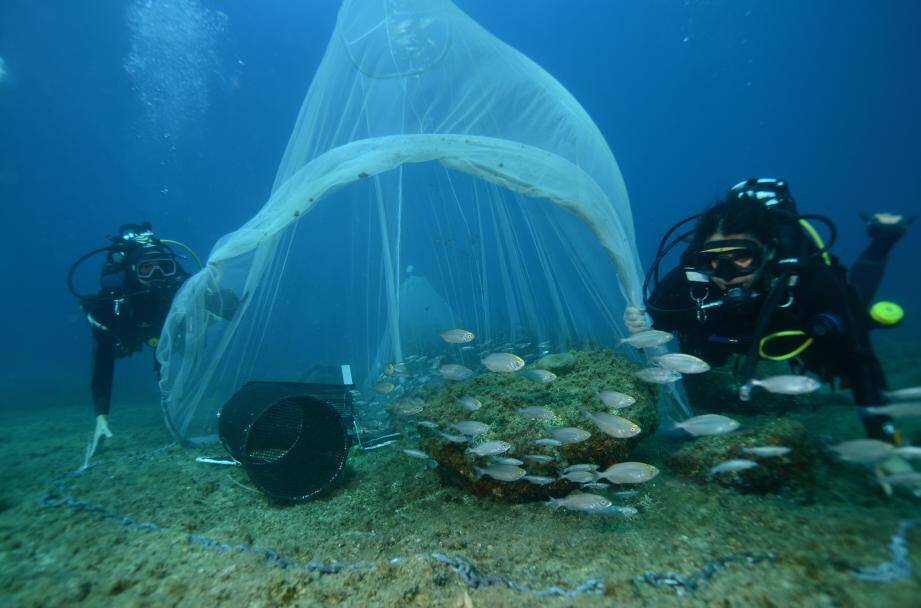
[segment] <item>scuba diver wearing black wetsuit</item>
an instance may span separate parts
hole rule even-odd
[[[132,224],[121,226],[118,237],[110,237],[111,245],[87,253],[74,263],[68,276],[68,287],[81,302],[81,306],[92,329],[93,353],[91,388],[94,410],[97,422],[91,455],[102,437],[112,437],[107,418],[110,410],[115,360],[142,350],[146,346],[156,348],[162,328],[175,296],[182,285],[191,275],[179,264],[179,257],[172,247],[184,249],[201,265],[193,251],[179,242],[159,239],[153,234],[149,221],[138,225]],[[73,288],[73,276],[77,267],[88,258],[104,252],[108,255],[101,271],[101,290],[95,295],[82,295]],[[231,291],[221,291],[209,304],[209,311],[225,319],[231,318],[237,307],[237,299]],[[159,362],[155,359],[154,368],[159,376]]]
[[[867,224],[872,241],[849,273],[828,250],[835,237],[834,224],[822,216],[799,214],[785,182],[772,179],[751,179],[734,186],[721,203],[676,225],[662,241],[657,258],[647,277],[647,288],[654,275],[654,288],[646,303],[655,328],[677,334],[682,351],[700,357],[716,367],[725,364],[732,354],[746,355],[739,398],[748,400],[758,358],[789,361],[794,370],[812,372],[827,382],[836,379],[851,390],[858,406],[874,406],[886,403],[886,380],[868,337],[870,328],[899,323],[902,309],[892,303],[880,303],[869,312],[867,307],[879,285],[889,251],[906,230],[907,222],[898,217],[879,214]],[[862,421],[869,437],[898,442],[899,438],[889,416],[863,414]],[[658,281],[658,265],[671,248],[690,238],[690,245],[682,257],[682,264]],[[809,220],[824,222],[831,231],[829,242],[825,244]],[[696,227],[666,242],[681,226],[696,218]]]

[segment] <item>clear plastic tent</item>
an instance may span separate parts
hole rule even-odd
[[[440,363],[459,363],[475,369],[484,350],[540,352],[613,345],[622,334],[622,313],[627,302],[641,307],[641,277],[628,198],[618,165],[602,134],[574,97],[536,63],[490,34],[448,0],[345,0],[325,55],[306,95],[267,202],[245,225],[218,240],[204,269],[189,280],[175,299],[158,346],[163,404],[169,427],[186,444],[214,439],[217,412],[233,393],[249,380],[337,380],[338,365],[350,363],[357,387],[365,389],[378,381],[387,363],[406,362],[411,377],[392,378],[398,389],[386,397],[371,393],[358,401],[372,419],[388,399],[407,393],[420,382],[435,382]],[[232,290],[242,303],[230,321],[213,314],[214,292]],[[471,330],[478,338],[468,346],[445,344],[437,332],[456,327]]]

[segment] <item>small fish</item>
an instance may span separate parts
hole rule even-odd
[[[600,515],[616,514],[621,515],[627,518],[631,518],[638,515],[639,511],[635,507],[629,506],[612,505],[597,512]]]
[[[903,447],[896,448],[895,453],[903,458],[908,460],[921,458],[921,447],[917,446],[907,446]]]
[[[518,371],[525,365],[525,361],[516,355],[509,353],[493,353],[481,360],[482,364],[488,369],[493,372],[502,373],[510,373]]]
[[[612,465],[604,471],[597,473],[598,479],[605,479],[614,484],[641,483],[648,481],[658,475],[659,471],[655,466],[640,462],[625,462]]]
[[[667,343],[675,337],[670,333],[652,329],[636,332],[628,337],[622,339],[619,344],[627,344],[637,349],[646,348],[652,348]]]
[[[562,470],[566,473],[577,471],[594,471],[598,469],[600,465],[589,463],[581,463],[577,464],[571,465]]]
[[[475,339],[475,334],[469,331],[462,329],[450,329],[452,330],[447,330],[440,333],[441,338],[446,342],[452,344],[463,344],[471,342]]]
[[[564,498],[560,499],[551,498],[545,505],[555,508],[564,508],[570,510],[589,512],[598,512],[611,507],[613,503],[605,497],[596,494],[576,492],[571,494]]]
[[[476,347],[469,345],[464,346],[460,347],[460,350],[466,352],[468,351],[475,350]]]
[[[533,444],[544,447],[560,447],[564,443],[556,439],[548,438],[542,438],[534,441]]]
[[[554,439],[563,444],[572,444],[581,442],[587,440],[591,435],[589,432],[579,428],[573,427],[557,427],[550,430],[550,433]]]
[[[523,371],[519,374],[528,379],[542,384],[546,384],[552,382],[557,379],[557,375],[549,371],[541,369],[532,369]]]
[[[584,489],[588,489],[601,490],[609,489],[611,486],[607,484],[602,482],[593,481],[591,482],[583,483],[580,487]]]
[[[785,455],[791,451],[792,448],[780,446],[757,446],[753,447],[742,448],[742,451],[746,453],[761,457],[777,457]]]
[[[473,397],[469,396],[465,396],[456,400],[457,404],[471,412],[481,409],[482,403],[477,399]]]
[[[555,415],[547,409],[539,406],[529,406],[517,410],[517,413],[528,419],[545,420],[551,420]]]
[[[471,421],[462,421],[452,425],[451,427],[464,435],[475,437],[487,433],[490,427],[483,423],[476,421]]]
[[[791,395],[797,395],[810,393],[821,387],[821,383],[807,376],[795,375],[779,375],[766,378],[762,380],[753,379],[751,382],[753,386],[759,386],[772,393]]]
[[[869,414],[879,414],[897,418],[921,417],[921,402],[902,402],[879,406],[872,406],[864,408],[864,411]]]
[[[515,465],[497,464],[491,464],[484,468],[475,468],[476,474],[475,480],[480,479],[484,475],[500,481],[511,482],[519,480],[527,474],[525,470]]]
[[[917,399],[921,398],[921,386],[905,388],[886,392],[886,396],[893,400],[897,401],[902,400]]]
[[[420,450],[414,449],[404,449],[403,453],[413,458],[427,460],[431,458],[428,454]]]
[[[594,482],[597,478],[596,473],[593,471],[578,470],[564,473],[559,477],[575,483],[587,483]]]
[[[866,464],[878,462],[887,458],[897,449],[893,444],[878,440],[870,439],[858,439],[843,442],[829,448],[842,459],[847,461]]]
[[[470,379],[474,374],[474,372],[465,366],[457,364],[446,364],[437,369],[444,379],[454,381],[460,381]]]
[[[481,443],[467,449],[465,453],[470,453],[479,456],[491,456],[501,454],[510,450],[512,446],[510,443],[500,440],[489,440]]]
[[[378,382],[371,387],[374,391],[380,394],[387,394],[393,391],[396,387],[396,385],[390,382]]]
[[[634,374],[637,378],[647,383],[660,384],[666,384],[674,382],[681,378],[682,374],[678,372],[660,367],[650,367],[636,371]]]
[[[546,485],[552,483],[557,480],[555,478],[544,476],[526,475],[521,478],[535,485]]]
[[[894,486],[900,486],[912,489],[921,488],[921,472],[915,471],[905,471],[907,472],[896,473],[888,475],[883,475],[878,477],[878,481]]]
[[[491,458],[490,462],[496,464],[502,464],[520,466],[525,463],[521,460],[510,457],[502,457],[499,456]]]
[[[729,472],[737,472],[753,468],[758,466],[758,463],[754,461],[745,459],[732,459],[719,463],[710,469],[709,473],[710,477]]]
[[[546,464],[555,461],[554,457],[546,455],[534,454],[530,454],[522,457],[527,461],[539,464]]]
[[[400,401],[389,405],[387,409],[394,414],[405,416],[411,416],[416,415],[422,412],[425,404],[418,400],[410,400],[408,401]]]
[[[597,393],[596,395],[606,407],[613,409],[622,409],[630,406],[636,403],[636,399],[629,395],[613,390],[605,390]]]
[[[705,414],[690,418],[675,425],[675,428],[679,428],[684,430],[692,435],[696,436],[717,435],[732,432],[740,426],[738,422],[728,417],[716,414]]]
[[[683,353],[668,353],[651,359],[654,363],[664,368],[685,374],[693,374],[702,373],[710,370],[710,365],[705,361],[695,356]]]
[[[457,435],[441,432],[439,436],[452,443],[466,443],[470,441],[470,437],[463,435]]]
[[[426,420],[418,420],[415,425],[432,430],[436,430],[440,427],[438,424],[432,421]]]
[[[585,418],[592,421],[601,431],[610,436],[616,438],[624,439],[636,436],[641,432],[641,428],[633,422],[625,418],[612,414],[604,412],[592,413],[582,409],[581,412]]]
[[[613,496],[619,499],[626,499],[631,498],[640,493],[636,490],[628,490],[616,492]]]

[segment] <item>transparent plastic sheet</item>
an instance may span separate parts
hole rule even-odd
[[[268,201],[245,226],[221,238],[209,256],[207,268],[189,280],[178,295],[166,323],[158,350],[164,411],[171,430],[186,444],[212,440],[220,406],[248,380],[336,381],[338,364],[350,363],[357,383],[367,386],[377,381],[387,363],[413,360],[413,378],[430,376],[438,361],[478,365],[477,351],[490,345],[545,343],[553,351],[574,347],[612,346],[621,334],[624,305],[641,305],[641,278],[628,199],[616,161],[598,129],[571,95],[536,64],[490,35],[448,1],[395,1],[344,3],[323,60],[307,93]],[[209,294],[230,289],[241,301],[240,311],[230,320],[219,319],[208,311]],[[472,351],[443,343],[435,330],[461,326],[478,334]],[[381,413],[385,399],[374,396],[358,402],[369,414]],[[411,383],[396,378],[393,399],[411,389]]]

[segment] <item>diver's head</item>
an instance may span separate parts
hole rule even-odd
[[[693,256],[693,264],[696,270],[710,277],[710,281],[723,291],[735,287],[749,288],[758,283],[764,275],[766,264],[773,257],[777,235],[773,219],[764,204],[753,200],[733,198],[727,198],[707,211],[698,221],[689,253]]]
[[[128,255],[128,266],[129,276],[140,285],[150,288],[159,288],[171,283],[179,270],[174,256],[167,251],[159,247],[146,247]]]

